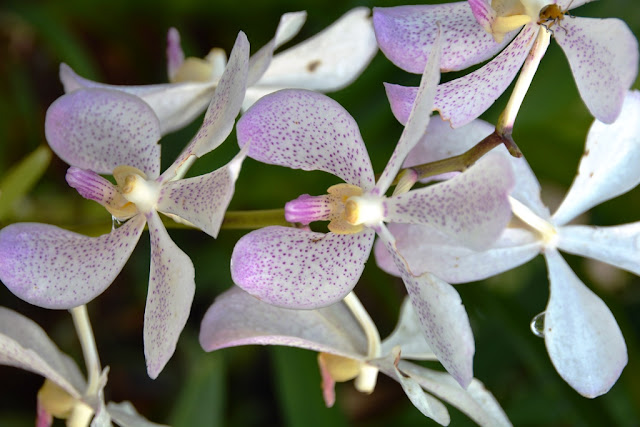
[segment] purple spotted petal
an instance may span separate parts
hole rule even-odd
[[[381,355],[391,354],[393,347],[400,346],[403,359],[424,360],[438,360],[429,346],[421,331],[422,327],[409,298],[405,298],[402,304],[398,323],[392,333],[381,342]],[[383,244],[379,238],[375,245]]]
[[[384,195],[396,176],[406,156],[411,150],[420,140],[425,133],[430,119],[436,87],[440,79],[439,66],[440,62],[442,35],[439,33],[434,42],[429,55],[414,104],[407,123],[405,127],[394,151],[375,187],[373,194]]]
[[[559,235],[558,248],[564,251],[601,261],[640,275],[640,222],[609,227],[573,226],[565,226],[558,229]]]
[[[150,178],[155,178],[159,175],[160,161],[160,147],[157,143],[160,138],[160,127],[158,119],[149,106],[139,98],[122,92],[100,89],[85,89],[70,93],[59,98],[48,108],[45,124],[45,131],[48,142],[54,152],[70,165],[102,174],[111,174],[114,168],[121,165],[133,166],[143,171]]]
[[[603,301],[582,283],[556,250],[547,250],[544,255],[548,265],[551,288],[550,299],[545,312],[544,323],[544,332],[545,342],[550,358],[561,377],[583,396],[593,398],[606,393],[617,380],[627,362],[627,351],[625,341],[613,315]]]
[[[563,10],[569,9],[570,10],[574,9],[584,4],[595,0],[556,0],[555,3]]]
[[[170,238],[156,211],[152,211],[147,217],[151,242],[151,260],[149,285],[144,318],[144,350],[148,374],[153,380],[157,377],[174,353],[179,336],[185,325],[189,315],[195,291],[195,270],[190,259]]]
[[[599,120],[605,123],[613,123],[618,116],[626,93],[637,77],[639,56],[637,40],[626,24],[618,19],[575,18],[565,19],[562,24],[563,30],[554,30],[554,37],[565,52],[580,94],[590,112]]]
[[[79,400],[86,386],[79,368],[71,358],[62,352],[47,335],[43,329],[30,319],[18,313],[0,306],[0,365],[12,366],[39,374],[53,382],[69,393],[73,397]]]
[[[247,86],[252,86],[261,78],[269,66],[272,60],[274,50],[291,39],[297,34],[304,23],[307,16],[306,12],[295,12],[287,13],[281,16],[275,36],[264,46],[250,58],[249,65],[248,79]]]
[[[299,44],[274,56],[270,66],[254,88],[249,89],[245,102],[245,108],[257,101],[259,92],[262,96],[280,89],[291,88],[298,88],[324,92],[335,91],[345,87],[355,80],[363,71],[377,52],[377,47],[369,9],[361,7],[350,10],[323,31]],[[348,57],[348,61],[343,60]]]
[[[237,134],[240,147],[250,142],[249,157],[265,163],[306,170],[320,170],[331,173],[343,179],[348,183],[356,185],[366,190],[371,189],[374,184],[374,174],[369,157],[356,122],[348,112],[335,101],[325,95],[303,90],[283,90],[262,98],[242,116],[237,125]]]
[[[493,153],[486,156],[467,171],[450,180],[385,199],[385,221],[390,222],[430,225],[452,237],[459,243],[477,250],[485,249],[496,240],[511,218],[511,209],[508,199],[509,194],[514,184],[513,172],[508,157],[499,153]]]
[[[214,172],[196,177],[169,182],[163,185],[157,207],[158,212],[174,214],[188,221],[215,238],[218,234],[225,212],[234,193],[235,185],[244,159],[247,155],[241,151],[231,162]]]
[[[137,215],[116,230],[96,238],[86,236],[45,224],[28,223],[14,224],[0,230],[0,280],[18,297],[30,303],[44,308],[61,309],[68,309],[87,303],[102,293],[114,280],[128,259],[136,244],[144,227],[145,221],[143,215]]]
[[[132,86],[103,84],[80,77],[67,64],[60,64],[60,77],[66,93],[85,88],[98,88],[115,90],[128,93],[142,98],[149,105],[160,120],[161,134],[163,135],[186,126],[205,110],[211,99],[215,86],[214,82],[202,82],[174,83],[150,85],[136,85]]]
[[[561,225],[567,223],[580,214],[601,203],[624,193],[632,189],[640,183],[640,120],[640,92],[632,91],[627,94],[621,114],[613,124],[609,125],[596,121],[592,125],[588,135],[584,153],[579,166],[578,173],[567,195],[553,217],[556,224]]]
[[[492,246],[482,251],[475,251],[452,241],[450,237],[431,226],[403,224],[389,224],[389,228],[396,240],[397,249],[406,261],[414,274],[418,275],[428,272],[436,275],[449,283],[463,283],[481,280],[512,269],[529,261],[540,252],[542,244],[534,233],[527,230],[507,228]],[[397,276],[401,275],[391,255],[382,242],[378,241],[374,248],[375,259],[379,267],[390,274]]]
[[[315,310],[294,310],[277,307],[262,301],[234,286],[218,297],[205,315],[200,328],[200,343],[205,351],[213,351],[223,348],[254,344],[291,346],[329,353],[358,360],[364,358],[367,351],[366,339],[361,327],[343,302]]]
[[[249,43],[244,33],[240,32],[237,38],[230,56],[229,61],[214,93],[204,118],[203,124],[187,147],[178,157],[171,167],[162,174],[164,181],[171,180],[175,175],[177,169],[193,156],[200,157],[218,147],[227,137],[231,132],[235,123],[235,119],[240,110],[246,89],[249,54]]]
[[[287,308],[308,309],[328,306],[343,299],[355,286],[363,270],[373,244],[374,234],[373,230],[368,229],[356,234],[338,235],[331,233],[323,234],[300,229],[277,226],[271,226],[251,232],[239,240],[234,249],[231,262],[232,278],[237,285],[254,296],[271,304]]]
[[[487,60],[496,54],[516,35],[515,31],[506,36],[504,42],[496,43],[493,38],[476,20],[469,5],[465,2],[449,3],[448,4],[392,7],[388,8],[374,8],[373,22],[379,46],[385,55],[396,65],[406,71],[418,74],[422,73],[437,33],[437,22],[441,25],[443,41],[442,62],[440,66],[442,71],[457,71]]]
[[[473,337],[467,314],[462,304],[461,299],[455,288],[430,273],[417,276],[412,273],[405,261],[396,250],[394,239],[385,226],[381,225],[378,229],[378,234],[392,254],[397,267],[401,271],[403,280],[416,313],[422,325],[422,330],[430,347],[447,371],[466,389],[473,377],[473,356],[475,349]]]
[[[478,24],[480,24],[484,30],[488,33],[492,33],[492,25],[495,18],[496,14],[491,5],[489,0],[468,0],[468,3],[471,9],[472,13]]]
[[[172,27],[169,30],[167,34],[167,46],[166,50],[167,62],[167,72],[169,80],[173,80],[178,70],[183,64],[185,57],[184,53],[181,47],[180,35],[177,29]]]

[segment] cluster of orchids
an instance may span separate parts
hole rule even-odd
[[[87,80],[62,63],[59,74],[66,92],[47,110],[45,130],[49,147],[69,166],[65,181],[83,197],[101,204],[113,219],[112,232],[93,238],[48,224],[16,223],[0,229],[0,280],[16,296],[38,307],[71,311],[85,356],[87,378],[34,321],[8,309],[0,308],[0,362],[38,373],[47,379],[38,394],[37,425],[46,427],[56,416],[73,426],[152,426],[128,403],[104,403],[109,368],[102,370],[86,309],[118,277],[146,227],[150,237],[150,270],[142,339],[148,375],[156,379],[174,353],[189,315],[197,286],[192,260],[173,242],[166,229],[176,222],[218,237],[245,158],[295,169],[325,171],[343,180],[320,195],[303,194],[285,204],[278,222],[250,231],[237,242],[229,263],[234,286],[214,300],[201,323],[200,344],[205,351],[252,344],[292,346],[317,351],[325,405],[335,404],[334,383],[353,380],[357,391],[372,393],[380,371],[398,382],[417,410],[444,426],[451,420],[443,399],[483,426],[511,425],[496,399],[473,374],[474,340],[468,316],[454,284],[481,280],[521,265],[542,253],[548,267],[550,301],[530,326],[543,338],[551,361],[560,376],[579,394],[591,398],[608,393],[628,361],[625,340],[610,309],[573,272],[559,251],[599,260],[640,275],[640,223],[602,227],[569,224],[574,218],[600,203],[627,192],[640,184],[640,93],[629,90],[638,72],[638,43],[621,20],[579,18],[567,13],[588,0],[471,0],[448,4],[351,10],[321,33],[278,54],[273,53],[297,34],[307,17],[305,12],[283,14],[273,39],[252,54],[246,35],[240,31],[228,59],[222,49],[213,49],[204,59],[184,57],[177,29],[168,30],[168,84],[117,86]],[[552,215],[540,198],[541,187],[512,136],[517,112],[552,37],[564,51],[583,101],[594,116],[576,178],[559,208]],[[364,71],[378,49],[399,68],[422,76],[418,88],[384,83],[393,114],[405,127],[383,172],[376,175],[356,121],[340,104],[322,93],[345,88]],[[385,340],[353,291],[373,250],[377,266],[405,282],[407,294],[396,329]],[[203,125],[168,169],[160,171],[160,138],[197,120],[204,111]],[[185,177],[196,160],[224,143],[235,127],[238,152],[228,164],[208,174]],[[478,119],[510,85],[520,72],[506,107],[495,126]],[[441,72],[458,71],[485,62],[482,67],[440,85]],[[414,361],[438,361],[444,370],[430,369]]]

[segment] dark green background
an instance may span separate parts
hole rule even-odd
[[[155,382],[147,378],[142,349],[142,323],[148,278],[149,246],[146,233],[117,281],[89,306],[103,363],[111,367],[106,395],[111,401],[131,400],[150,420],[181,425],[389,425],[431,424],[411,404],[395,382],[382,377],[372,396],[358,394],[350,383],[338,385],[336,407],[324,409],[314,353],[301,350],[248,347],[205,354],[197,344],[198,323],[215,296],[231,286],[229,263],[232,247],[243,232],[222,231],[217,241],[196,230],[171,230],[171,237],[195,262],[197,289],[191,316],[173,359]],[[113,84],[144,84],[165,82],[165,36],[170,25],[179,28],[187,55],[203,56],[215,45],[229,51],[239,29],[247,33],[254,51],[271,38],[282,12],[307,9],[309,17],[297,41],[314,34],[354,6],[393,6],[401,2],[343,1],[308,2],[251,0],[228,2],[192,0],[174,1],[93,1],[69,0],[53,2],[2,2],[0,16],[0,180],[16,162],[45,142],[43,122],[47,106],[63,93],[57,77],[59,62],[66,62],[84,76]],[[529,321],[545,307],[549,292],[543,258],[487,281],[458,287],[470,316],[476,339],[475,374],[496,396],[515,425],[639,425],[640,412],[640,364],[638,360],[640,331],[640,279],[628,273],[607,270],[601,277],[594,274],[594,263],[576,257],[566,256],[581,278],[603,298],[618,320],[629,349],[629,364],[609,394],[593,400],[582,398],[558,377],[548,358],[543,341],[529,331]],[[591,118],[580,99],[562,51],[553,41],[524,102],[513,135],[543,184],[543,197],[553,208],[573,180]],[[380,53],[359,80],[346,89],[332,95],[356,118],[378,173],[382,170],[402,130],[391,114],[381,82],[417,85],[419,77],[399,71]],[[108,216],[103,208],[78,196],[64,181],[66,165],[55,157],[41,180],[29,194],[14,203],[6,222],[39,221],[98,233],[109,231]],[[246,160],[230,209],[274,209],[303,193],[320,194],[338,180],[326,174],[293,171]],[[38,376],[2,366],[0,370],[0,425],[32,425],[35,414],[35,395],[42,381]],[[371,260],[356,290],[385,336],[392,330],[405,289],[399,280],[383,275]],[[38,321],[61,348],[83,363],[69,314],[64,311],[50,311],[29,306],[0,286],[0,304],[12,307]],[[611,225],[640,220],[640,193],[638,189],[593,209],[585,220],[592,224]],[[579,16],[624,18],[636,35],[640,33],[640,18],[635,0],[614,0],[590,3],[574,11]],[[192,174],[207,172],[229,160],[237,150],[234,134],[224,145],[195,164]],[[163,165],[167,166],[199,127],[199,121],[163,140]],[[484,117],[493,123],[506,102],[504,95]],[[468,418],[451,408],[453,426],[471,424]]]

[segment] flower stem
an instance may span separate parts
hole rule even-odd
[[[76,330],[82,349],[87,371],[88,379],[88,384],[86,394],[88,396],[97,396],[100,383],[101,368],[95,340],[87,311],[86,305],[81,305],[70,310]]]

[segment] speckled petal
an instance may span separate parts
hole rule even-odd
[[[487,427],[512,426],[506,415],[495,398],[485,387],[482,382],[474,378],[466,390],[461,388],[459,384],[447,373],[435,371],[412,363],[401,360],[398,366],[401,371],[408,375],[417,382],[427,391],[434,394],[457,408],[474,420],[478,425]]]
[[[499,237],[511,217],[511,209],[508,199],[509,194],[514,184],[513,172],[508,157],[499,153],[491,153],[465,172],[448,181],[384,199],[385,221],[390,222],[431,225],[453,238],[459,243],[477,250],[485,249]]]
[[[78,367],[72,359],[61,351],[47,335],[43,329],[30,319],[16,312],[0,306],[0,364],[15,367],[33,372],[43,376],[58,385],[72,396],[79,399],[84,391],[85,382]]]
[[[466,389],[473,377],[473,357],[475,350],[473,336],[468,317],[458,293],[455,288],[437,277],[429,273],[425,273],[419,276],[414,275],[396,248],[394,238],[385,226],[381,225],[376,231],[392,255],[397,268],[401,271],[403,279],[416,314],[421,322],[423,332],[428,344],[447,371]]]
[[[200,343],[205,351],[212,351],[224,348],[245,345],[282,345],[303,348],[333,354],[358,360],[364,359],[367,349],[366,338],[360,326],[344,303],[341,302],[324,308],[313,310],[294,310],[273,306],[250,295],[237,287],[233,287],[218,297],[205,315],[200,328]]]
[[[30,303],[44,308],[61,309],[68,309],[87,303],[102,293],[114,280],[128,259],[136,244],[144,227],[145,219],[139,214],[114,231],[96,238],[89,237],[46,224],[24,223],[10,225],[0,230],[0,280],[18,297]]]
[[[438,110],[443,119],[450,121],[454,128],[462,126],[475,119],[490,107],[493,103],[507,88],[514,78],[522,65],[535,39],[538,29],[538,25],[527,25],[520,33],[497,57],[481,68],[460,78],[444,83],[438,86],[434,103],[434,109]],[[394,115],[402,124],[406,123],[418,89],[385,83],[386,92]]]
[[[271,304],[288,308],[311,309],[330,305],[341,300],[354,288],[361,274],[372,247],[375,233],[370,228],[356,234],[338,235],[331,233],[323,234],[300,229],[276,226],[271,226],[254,231],[246,235],[237,242],[232,255],[231,266],[232,278],[236,284],[254,296]]]
[[[215,238],[218,234],[225,212],[234,193],[235,185],[244,159],[246,155],[243,149],[231,162],[217,170],[208,174],[196,177],[169,182],[162,186],[157,208],[159,212],[174,214],[188,221]]]
[[[264,46],[250,58],[249,65],[248,79],[247,86],[254,85],[263,75],[272,61],[273,51],[283,44],[290,40],[297,34],[304,23],[307,16],[306,12],[293,12],[287,13],[281,16],[275,36]]]
[[[589,131],[584,153],[579,166],[578,173],[570,189],[558,210],[553,215],[554,222],[559,225],[565,224],[577,216],[600,203],[618,196],[632,189],[640,183],[640,119],[640,92],[631,90],[626,97],[622,112],[616,121],[611,126],[595,120]]]
[[[556,250],[547,250],[545,253],[551,286],[551,293],[544,317],[544,331],[545,343],[550,357],[556,369],[562,378],[581,395],[592,398],[606,393],[616,382],[628,360],[625,341],[613,315],[603,301],[582,283]]]
[[[226,139],[233,129],[236,117],[240,111],[246,89],[249,54],[249,43],[244,33],[240,32],[237,38],[228,63],[215,91],[208,108],[202,125],[193,139],[172,165],[162,175],[164,181],[170,180],[175,176],[176,170],[193,156],[200,157],[215,149]]]
[[[250,143],[249,156],[261,162],[305,170],[320,170],[331,173],[343,179],[348,183],[359,186],[365,190],[371,189],[374,184],[374,174],[369,157],[356,122],[348,112],[335,101],[324,95],[304,90],[283,90],[262,98],[242,116],[237,125],[237,135],[240,146]]]
[[[492,33],[492,25],[494,20],[496,16],[496,12],[492,9],[491,4],[489,0],[468,0],[468,3],[471,9],[472,13],[478,24],[480,24],[484,30],[488,33]]]
[[[160,161],[160,147],[157,143],[160,138],[160,127],[158,119],[149,106],[139,98],[122,92],[100,89],[84,89],[62,96],[51,105],[46,114],[45,131],[48,142],[54,152],[70,165],[102,174],[111,174],[114,168],[121,165],[128,165],[140,169],[152,179],[159,175]]]
[[[396,147],[385,168],[377,182],[373,193],[380,195],[385,194],[398,172],[406,156],[420,140],[425,133],[430,119],[436,87],[440,79],[440,73],[439,68],[442,43],[442,35],[438,32],[428,57],[421,80],[417,95],[408,120]]]
[[[568,9],[571,10],[583,5],[583,4],[596,0],[557,0],[555,1],[562,10]]]
[[[534,233],[524,229],[506,228],[496,242],[484,251],[475,251],[452,241],[450,237],[434,228],[426,225],[396,224],[388,224],[389,229],[395,237],[398,250],[410,267],[412,272],[417,275],[429,272],[436,275],[449,283],[463,283],[482,280],[512,269],[531,260],[540,252],[542,244]],[[382,242],[377,241],[374,248],[375,259],[379,267],[390,274],[397,276],[401,275],[391,255]]]
[[[166,50],[167,62],[167,73],[169,80],[173,80],[178,70],[183,64],[185,57],[184,53],[181,47],[180,35],[177,29],[172,27],[168,30],[167,37],[167,46]]]
[[[399,320],[393,332],[381,342],[381,355],[391,354],[393,348],[398,345],[401,349],[401,354],[403,359],[425,360],[438,360],[429,346],[422,333],[422,326],[408,297],[403,302],[401,307]],[[377,243],[383,244],[379,238]]]
[[[60,67],[60,77],[66,93],[85,88],[100,88],[120,91],[140,97],[149,105],[160,120],[161,134],[163,135],[181,128],[193,121],[196,117],[204,111],[211,100],[216,83],[212,82],[198,82],[127,86],[123,85],[109,85],[96,82],[80,77],[67,65],[63,63]]]
[[[184,327],[189,316],[195,290],[195,270],[190,259],[170,238],[156,211],[152,211],[147,217],[151,242],[151,261],[149,283],[144,319],[144,328],[143,332],[145,357],[149,376],[153,379],[157,377],[174,353],[180,334]]]
[[[628,224],[609,227],[578,226],[565,226],[558,229],[559,237],[558,248],[570,253],[587,257],[619,267],[640,276],[640,222]]]
[[[500,43],[496,43],[493,38],[475,19],[470,6],[465,2],[452,3],[435,5],[403,6],[384,8],[374,8],[373,22],[379,46],[385,55],[396,65],[406,71],[418,74],[422,73],[437,33],[437,23],[441,24],[443,40],[442,62],[440,66],[442,71],[457,71],[487,60],[496,54],[516,35],[514,31]]]
[[[273,91],[286,88],[298,88],[324,92],[335,91],[347,86],[359,76],[377,52],[377,46],[371,22],[369,8],[355,8],[346,13],[334,23],[321,32],[299,44],[274,56],[269,68],[257,83],[258,88]],[[251,106],[246,99],[245,107]]]
[[[626,93],[636,79],[638,71],[638,43],[634,35],[623,21],[613,18],[607,19],[577,18],[563,20],[562,29],[554,30],[554,37],[565,52],[580,94],[590,112],[603,123],[613,123],[618,116]]]

